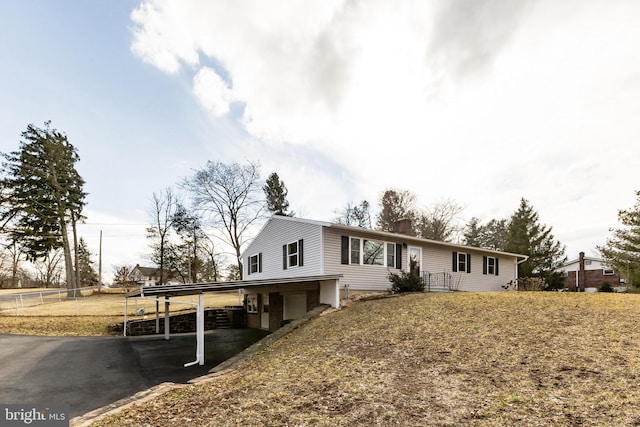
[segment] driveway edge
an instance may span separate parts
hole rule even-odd
[[[236,367],[251,356],[261,351],[282,337],[323,313],[330,305],[321,305],[308,312],[304,316],[285,325],[229,359],[212,368],[209,374],[192,379],[186,384],[178,384],[171,382],[165,382],[122,399],[89,412],[81,416],[74,417],[70,421],[70,427],[87,427],[99,420],[119,412],[133,405],[151,400],[171,390],[195,385],[208,382],[236,371]]]

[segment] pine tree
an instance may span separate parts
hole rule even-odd
[[[97,273],[95,269],[93,260],[91,258],[91,253],[84,239],[80,238],[77,250],[77,255],[78,263],[76,266],[78,273],[78,287],[85,287],[97,285],[99,281]]]
[[[283,181],[279,178],[278,174],[274,172],[269,176],[263,189],[266,197],[267,207],[268,210],[276,215],[285,216],[294,216],[293,213],[287,213],[289,207],[289,203],[287,200],[288,191]]]
[[[30,124],[22,135],[19,151],[3,154],[2,177],[0,184],[2,191],[2,222],[11,224],[10,234],[12,239],[25,248],[28,258],[32,260],[44,257],[52,250],[63,248],[67,287],[70,291],[76,287],[75,275],[68,227],[71,226],[74,233],[72,237],[76,243],[75,225],[83,219],[82,213],[86,194],[83,190],[84,181],[77,172],[75,165],[79,160],[75,147],[69,143],[66,135],[50,127],[50,122],[46,122],[43,129]]]
[[[378,230],[393,232],[397,222],[402,219],[407,219],[414,223],[416,218],[416,214],[414,208],[416,198],[414,194],[406,190],[387,189],[383,194],[380,200],[380,213],[378,214],[376,226]],[[415,230],[412,230],[412,234],[415,235]]]
[[[632,209],[618,211],[618,220],[623,227],[610,230],[614,235],[607,240],[605,245],[598,248],[608,265],[626,278],[628,283],[633,284],[640,283],[640,191],[636,191],[636,195],[637,199]]]
[[[530,257],[519,266],[519,277],[538,277],[546,279],[550,278],[552,274],[566,259],[564,246],[557,241],[552,233],[552,228],[539,223],[539,215],[523,197],[518,208],[510,218],[504,250],[511,253],[526,255]]]

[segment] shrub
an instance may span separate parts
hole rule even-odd
[[[599,292],[613,292],[614,290],[609,281],[604,281],[601,285],[599,289]]]
[[[388,277],[392,285],[391,290],[393,293],[412,292],[423,292],[425,287],[425,283],[420,275],[414,272],[408,272],[401,271],[399,274],[391,272],[390,271]]]
[[[537,277],[525,277],[517,279],[517,291],[541,291],[547,288],[547,284],[544,279]]]

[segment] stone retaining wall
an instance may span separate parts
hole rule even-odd
[[[204,311],[204,316],[205,330],[220,328],[241,328],[245,327],[245,313],[243,307],[230,307],[222,309],[208,309]],[[187,313],[170,315],[170,333],[192,332],[196,332],[196,311],[191,311]],[[145,320],[138,320],[127,322],[127,335],[132,336],[156,334],[156,318]],[[123,332],[123,323],[119,323],[111,326],[111,331],[120,334]],[[160,313],[159,333],[164,335],[164,314]]]

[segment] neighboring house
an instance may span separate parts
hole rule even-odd
[[[420,272],[428,287],[435,289],[450,289],[468,291],[501,291],[505,285],[517,278],[518,263],[526,260],[526,256],[418,238],[403,234],[378,231],[319,221],[273,215],[242,254],[243,266],[243,283],[250,285],[244,289],[248,326],[274,330],[284,321],[299,317],[321,303],[328,303],[335,307],[339,306],[340,294],[359,292],[381,292],[390,290],[389,272],[408,271],[411,267]],[[255,287],[265,282],[273,283],[268,287]]]
[[[154,267],[144,267],[137,264],[133,269],[130,274],[131,280],[139,285],[144,287],[155,286],[160,280],[160,268]],[[165,285],[177,284],[178,282],[170,280],[166,280],[167,273],[165,269]]]
[[[570,261],[562,265],[557,271],[566,273],[564,288],[571,289],[579,288],[580,292],[586,289],[599,289],[604,283],[608,283],[612,287],[616,287],[620,286],[620,276],[612,269],[607,266],[603,259],[591,257],[585,257],[584,252],[580,252],[578,259]]]

